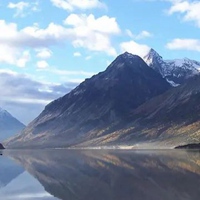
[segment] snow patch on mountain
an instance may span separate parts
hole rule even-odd
[[[190,69],[194,71],[196,73],[198,73],[200,69],[200,62],[196,61],[186,58],[182,59],[178,59],[170,60],[166,60],[164,61],[168,64],[172,64],[176,66],[178,68]]]
[[[171,86],[176,87],[180,85],[181,84],[177,84],[172,81],[171,81],[167,79],[166,78],[167,82],[169,82]]]

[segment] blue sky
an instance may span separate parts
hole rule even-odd
[[[12,0],[8,1],[0,0],[0,91],[1,93],[0,106],[6,109],[26,124],[39,114],[47,103],[59,97],[64,95],[86,78],[91,76],[97,72],[105,70],[109,63],[113,61],[115,57],[125,51],[142,56],[146,54],[150,48],[154,48],[164,59],[173,59],[186,57],[200,61],[200,41],[199,37],[200,33],[200,1],[184,0],[119,0],[115,1],[111,0],[34,0],[30,1],[26,0]]]

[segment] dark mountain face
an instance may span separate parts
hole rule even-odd
[[[155,140],[159,141],[163,141],[166,146],[174,147],[181,144],[196,143],[200,141],[200,134],[199,130],[200,126],[200,108],[199,104],[200,98],[200,76],[194,77],[186,83],[177,88],[173,89],[158,97],[149,101],[148,104],[146,103],[137,109],[134,114],[134,118],[140,116],[140,129],[144,129],[144,125],[149,128],[148,136]],[[150,136],[152,133],[152,137]]]
[[[162,93],[168,89],[169,89],[169,84],[151,69],[150,70],[140,57],[127,53],[125,53],[117,58],[107,69],[107,70],[98,74],[87,80],[70,93],[58,100],[47,106],[45,110],[47,111],[55,108],[55,107],[65,113],[67,109],[71,108],[72,105],[76,110],[81,104],[81,109],[95,106],[99,110],[106,106],[107,107],[106,103],[108,103],[110,111],[114,111],[117,116],[129,112],[137,107],[152,97]],[[106,114],[108,111],[104,112],[101,114]],[[108,119],[112,121],[112,117]],[[71,114],[73,113],[73,109],[69,109],[72,110]],[[63,101],[63,103],[59,102]],[[102,113],[98,113],[98,115]]]
[[[147,103],[144,104],[136,110],[135,109],[135,113],[140,113],[145,111],[146,115],[151,115],[149,119],[157,117],[157,121],[165,121],[167,122],[169,118],[175,122],[180,122],[180,123],[186,120],[188,122],[194,122],[199,120],[200,118],[198,116],[200,112],[199,102],[200,98],[200,77],[199,75],[189,79],[187,82],[176,88],[174,88],[159,96],[154,98]]]
[[[10,137],[12,137],[19,132],[26,126],[23,124],[15,118],[9,113],[5,110],[4,111],[1,107],[0,110],[0,141],[2,141],[9,138]]]
[[[167,80],[172,86],[177,86],[185,82],[187,79],[196,75],[199,74],[200,62],[188,59],[189,58],[170,60],[165,60],[153,49],[151,49],[147,55],[143,58],[147,65],[153,69],[157,72],[161,74],[161,76]]]
[[[200,108],[199,104],[200,100],[200,76],[195,76],[179,87],[173,88],[160,95],[149,100],[137,108],[125,119],[119,121],[109,127],[107,134],[99,138],[80,144],[83,146],[91,146],[101,144],[108,146],[125,146],[130,145],[130,147],[145,148],[173,148],[177,146],[188,144],[199,143],[200,141]]]
[[[123,118],[139,106],[153,97],[163,93],[171,87],[158,73],[156,73],[153,69],[149,68],[145,62],[139,57],[126,52],[116,58],[116,60],[104,71],[86,80],[68,94],[46,106],[45,110],[23,131],[21,135],[9,141],[6,145],[13,147],[16,146],[67,146],[97,137],[101,136],[101,133],[107,125],[111,124]]]

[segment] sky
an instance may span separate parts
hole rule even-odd
[[[27,124],[36,117],[44,108],[48,103],[66,94],[81,82],[95,74],[106,69],[107,66],[120,54],[126,51],[141,56],[147,54],[150,48],[154,49],[165,59],[188,58],[200,61],[200,1],[184,0],[102,0],[9,0],[0,0],[0,107],[5,109],[22,122]]]

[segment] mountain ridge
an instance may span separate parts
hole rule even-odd
[[[42,113],[33,121],[29,125],[21,134],[5,142],[6,147],[16,148],[59,147],[66,148],[64,147],[76,148],[95,147],[134,148],[170,148],[187,143],[194,143],[200,139],[200,113],[200,107],[197,105],[200,100],[200,75],[192,72],[192,76],[187,76],[181,77],[181,85],[177,87],[171,87],[166,77],[161,77],[161,72],[157,66],[148,66],[143,59],[138,56],[126,52],[120,55],[108,66],[106,70],[95,75],[83,82],[69,93],[47,105]],[[164,62],[161,56],[156,52],[152,51],[148,58],[150,61],[156,57],[155,64],[159,60]],[[163,70],[162,65],[160,70]]]
[[[156,71],[161,74],[161,76],[167,80],[171,85],[175,87],[183,83],[189,78],[200,73],[199,68],[200,70],[200,62],[186,58],[180,59],[168,60],[164,60],[154,49],[150,49],[150,50],[147,55],[144,56],[143,59],[147,64],[148,66],[152,68]]]
[[[19,142],[21,146],[25,145],[30,146],[29,141],[34,141],[35,144],[44,145],[43,141],[50,141],[51,145],[68,146],[74,143],[101,135],[101,131],[107,124],[111,124],[127,115],[130,111],[134,109],[151,98],[164,92],[170,88],[170,84],[152,69],[148,67],[144,61],[138,56],[126,52],[119,56],[110,64],[106,70],[86,80],[73,90],[71,92],[47,105],[42,113],[24,130],[22,134],[13,139],[9,140],[7,144],[13,144]],[[42,142],[41,138],[45,138]],[[24,140],[27,143],[23,143]],[[60,140],[56,142],[55,140]]]
[[[6,139],[13,136],[22,130],[22,129],[26,126],[14,117],[6,110],[0,107],[0,142],[1,142]]]

